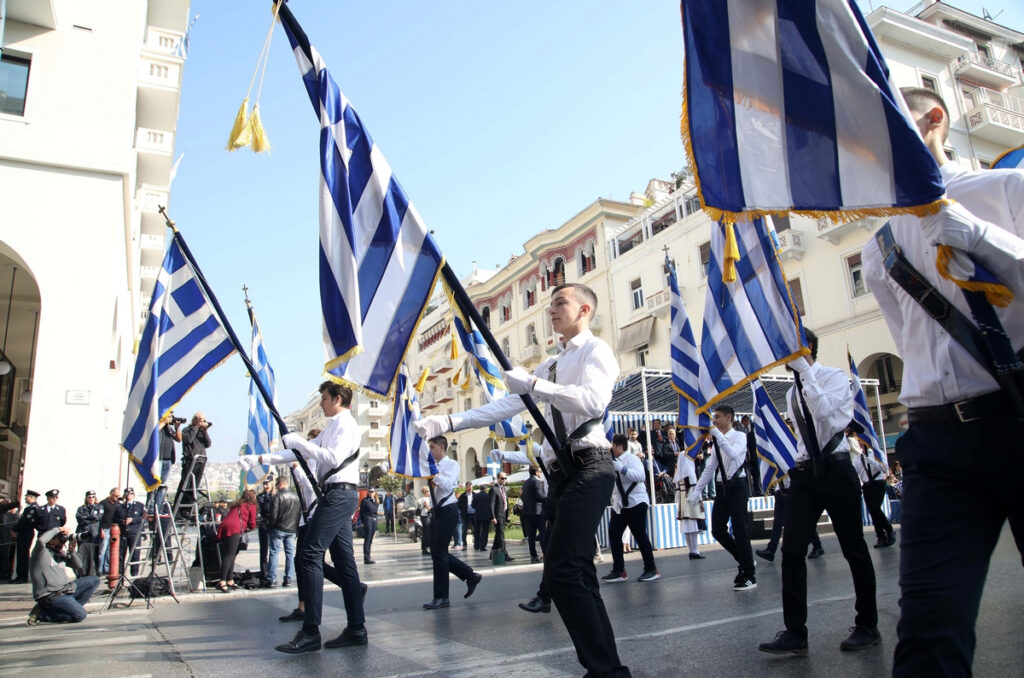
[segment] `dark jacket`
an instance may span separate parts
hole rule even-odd
[[[112,525],[116,520],[118,509],[120,502],[115,501],[111,501],[109,496],[97,503],[103,510],[100,526],[102,530],[109,530]]]
[[[35,527],[38,534],[41,534],[55,527],[60,527],[65,525],[67,521],[66,511],[63,506],[56,504],[52,508],[47,505],[39,506],[35,514]]]
[[[104,513],[103,507],[98,503],[92,505],[84,504],[77,509],[76,514],[77,525],[76,530],[79,539],[85,541],[98,541],[100,536],[100,522]]]
[[[143,517],[145,512],[145,508],[142,502],[137,501],[133,501],[128,503],[119,503],[115,515],[115,521],[120,527],[122,533],[136,534],[143,525]],[[126,522],[130,518],[132,522]]]
[[[543,484],[535,477],[531,477],[524,483],[522,492],[523,510],[523,516],[534,517],[541,514],[543,509],[543,505],[546,498],[546,493],[543,488]]]
[[[37,503],[26,504],[14,527],[14,531],[20,535],[27,535],[30,539],[37,520],[36,514],[39,508]]]
[[[474,510],[473,519],[477,522],[488,522],[492,519],[491,502],[490,494],[487,492],[479,491],[473,495],[472,503]]]
[[[491,487],[489,495],[489,502],[492,519],[496,519],[503,524],[507,519],[508,511],[511,506],[508,495],[508,490],[507,485],[504,489],[506,500],[506,505],[503,510],[502,502],[497,485]]]
[[[197,455],[206,455],[206,449],[212,445],[210,437],[207,430],[199,427],[191,425],[182,430],[182,459],[183,463],[186,467],[190,464],[193,457]]]
[[[473,496],[471,492],[464,492],[457,498],[457,504],[460,515],[463,521],[467,521],[469,516],[468,511],[468,506],[470,498]]]
[[[270,529],[278,530],[289,533],[297,532],[300,513],[300,508],[298,496],[293,490],[279,490],[272,498],[270,502],[269,513],[266,518],[266,526]]]
[[[362,520],[371,519],[375,521],[377,520],[378,512],[378,505],[368,493],[361,501],[359,507],[360,519]]]
[[[76,554],[57,554],[47,547],[47,543],[58,533],[59,528],[52,528],[39,535],[31,556],[29,569],[33,590],[33,597],[37,602],[46,599],[55,594],[72,594],[75,590],[75,580],[68,577],[66,568],[81,569],[81,563]]]
[[[272,492],[265,491],[257,494],[257,525],[263,529],[270,529],[271,511],[271,507],[275,494]]]

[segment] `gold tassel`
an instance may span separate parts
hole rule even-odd
[[[736,281],[736,270],[735,266],[740,257],[733,223],[725,223],[725,241],[723,251],[723,272],[722,276],[723,282],[730,283]]]
[[[422,372],[414,387],[417,392],[422,393],[424,388],[430,371],[428,367],[424,367]]]
[[[453,376],[450,381],[453,386],[458,385],[461,373],[461,367]]]
[[[270,148],[270,144],[261,120],[259,109],[259,103],[255,103],[248,121],[248,126],[251,132],[251,146],[253,151],[257,153],[265,152],[269,152]]]
[[[470,379],[471,373],[468,367],[465,373],[465,377],[461,385],[461,389],[464,391],[468,391],[470,388]]]
[[[230,152],[249,145],[251,140],[251,133],[249,130],[249,119],[247,112],[249,99],[247,95],[243,101],[239,109],[233,126],[229,135],[229,139],[226,148]]]
[[[987,302],[993,306],[1004,308],[1010,304],[1014,297],[1013,292],[1000,283],[989,283],[978,281],[966,281],[955,278],[949,272],[949,264],[953,256],[953,250],[949,245],[937,245],[936,267],[941,276],[949,280],[964,290],[975,292],[984,292]]]
[[[459,356],[457,344],[457,334],[453,328],[451,332],[451,342],[450,359],[454,361],[458,359]]]

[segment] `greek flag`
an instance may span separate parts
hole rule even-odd
[[[857,438],[865,451],[869,449],[877,460],[887,469],[888,463],[886,455],[882,449],[872,423],[865,396],[856,365],[848,348],[848,359],[851,377],[851,390],[853,394],[854,407],[853,412],[853,421],[860,429],[857,434]]]
[[[1014,149],[1008,150],[995,159],[989,169],[1024,169],[1024,145]]]
[[[397,380],[389,442],[390,452],[390,467],[393,473],[412,478],[431,477],[437,473],[437,467],[429,451],[428,442],[417,435],[411,423],[421,418],[420,407],[416,393],[410,382],[404,362],[400,368]]]
[[[699,389],[700,359],[687,313],[680,294],[675,266],[666,253],[665,265],[669,276],[671,325],[670,334],[670,358],[672,377],[672,386],[679,396],[678,415],[678,426],[683,427],[683,450],[694,459],[700,451],[699,443],[703,437],[699,430],[710,426],[710,419],[706,413],[698,414],[700,393]]]
[[[715,219],[734,222],[778,212],[794,212],[840,220],[908,212],[917,214],[934,213],[942,203],[944,188],[937,166],[910,120],[898,89],[890,83],[887,63],[854,0],[686,0],[681,3],[685,49],[685,79],[681,131],[704,208]]]
[[[757,451],[760,462],[761,487],[766,494],[773,485],[781,481],[795,464],[795,456],[797,452],[797,444],[793,434],[776,409],[759,380],[754,380],[751,385],[754,405],[752,420],[754,428]]]
[[[257,374],[250,374],[249,405],[248,427],[245,454],[250,455],[269,454],[271,441],[275,438],[274,421],[255,383],[256,378],[262,383],[272,400],[276,400],[276,384],[274,372],[268,360],[261,332],[255,314],[250,305],[248,309],[252,327],[251,359]],[[269,464],[248,470],[245,477],[246,487],[255,485],[261,481],[269,471]]]
[[[712,228],[711,253],[700,351],[703,362],[700,378],[700,412],[710,411],[715,404],[761,374],[809,351],[801,345],[803,332],[798,311],[790,295],[766,220],[756,218],[753,222],[736,224],[733,257],[727,262],[722,254],[726,244],[725,230],[733,226],[717,226]],[[734,281],[723,281],[723,269],[728,262],[735,270]]]
[[[199,17],[199,13],[196,13],[192,18],[182,38],[178,42],[173,53],[174,56],[183,58],[187,58],[190,45],[190,34]]]
[[[287,5],[282,5],[279,15],[290,42],[313,107],[320,122],[320,281],[326,373],[337,381],[381,398],[392,393],[399,367],[410,344],[442,266],[442,255],[354,109],[334,82],[318,53],[314,50]]]
[[[445,283],[444,288],[447,295],[453,319],[454,331],[463,349],[467,352],[472,369],[480,380],[487,403],[508,396],[502,377],[503,373],[479,330],[473,327],[471,321],[457,304],[449,287]],[[523,441],[527,435],[527,430],[520,414],[490,426],[491,437],[497,440],[506,440]]]
[[[181,235],[175,231],[153,291],[148,318],[140,341],[123,424],[122,443],[147,490],[152,491],[164,481],[153,473],[153,467],[159,457],[159,420],[174,407],[203,376],[232,354],[235,350],[228,333],[216,315],[205,290],[183,250]]]

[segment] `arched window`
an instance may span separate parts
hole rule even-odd
[[[576,254],[577,270],[577,275],[581,277],[594,270],[596,263],[596,259],[594,250],[595,246],[593,241],[588,241],[585,245],[578,249]]]
[[[481,316],[486,327],[489,328],[491,327],[490,318],[490,310],[488,306],[486,306],[481,309]]]
[[[552,288],[565,283],[564,259],[559,257],[554,260],[552,267],[547,273],[547,287]]]

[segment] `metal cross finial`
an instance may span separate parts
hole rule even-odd
[[[242,289],[245,297],[245,302],[247,306],[247,307],[251,307],[251,302],[248,296],[248,287],[243,283]]]

